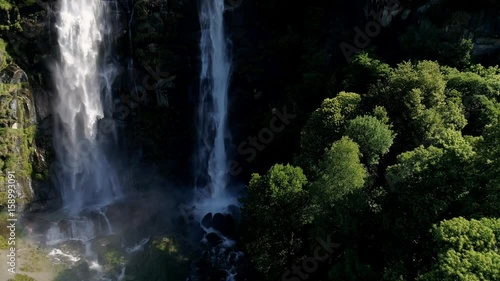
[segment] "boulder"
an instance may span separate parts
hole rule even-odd
[[[201,222],[202,226],[205,226],[203,227],[208,228],[212,227],[213,216],[212,213],[208,213],[208,214],[204,216]]]
[[[0,72],[0,81],[5,84],[16,84],[28,82],[28,77],[24,70],[23,70],[18,66],[15,64],[11,64],[1,71]]]
[[[205,240],[206,238],[209,247],[213,247],[218,245],[222,243],[223,241],[223,240],[220,236],[215,233],[211,232],[213,233],[207,233],[209,234],[205,235]]]

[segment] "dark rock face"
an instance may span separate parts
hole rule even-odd
[[[53,16],[50,11],[56,1],[37,1],[37,3],[29,5],[22,3],[14,5],[19,5],[19,16],[11,27],[0,30],[0,35],[6,45],[6,49],[0,51],[3,63],[0,68],[0,83],[9,87],[3,87],[1,100],[9,101],[8,108],[11,114],[5,115],[3,111],[4,106],[2,102],[0,113],[0,119],[5,120],[1,126],[7,126],[15,131],[6,131],[7,135],[17,135],[17,149],[7,151],[4,157],[14,159],[15,167],[2,167],[2,170],[15,170],[18,176],[18,195],[21,209],[28,208],[33,211],[45,209],[51,205],[50,201],[56,197],[56,192],[50,185],[48,180],[49,168],[47,163],[52,150],[50,141],[43,141],[37,128],[40,122],[50,114],[50,102],[38,102],[47,99],[39,94],[46,93],[46,89],[50,89],[50,85],[45,82],[49,80],[47,65],[47,59],[51,57],[50,38],[51,28],[49,24]],[[0,19],[0,25],[4,24],[3,19]]]
[[[208,228],[212,227],[213,216],[212,213],[207,213],[209,214],[205,215],[201,222],[202,226],[206,227],[204,228]]]
[[[33,182],[30,174],[27,168],[32,166],[31,160],[36,150],[34,143],[34,134],[36,122],[35,108],[31,89],[27,82],[28,78],[25,72],[17,65],[10,61],[7,66],[0,70],[0,84],[2,87],[0,91],[0,127],[4,129],[0,133],[0,139],[2,139],[0,154],[2,161],[0,161],[0,169],[4,172],[0,176],[7,177],[7,171],[15,172],[17,195],[19,208],[23,210],[35,199],[37,195],[33,188]],[[0,202],[0,206],[6,206],[4,202]],[[1,190],[0,193],[5,193],[5,190]],[[6,196],[0,196],[0,198],[6,198]]]
[[[0,79],[2,83],[7,84],[15,84],[24,83],[28,82],[28,77],[26,73],[18,66],[14,64],[11,64],[1,71],[0,72]]]
[[[226,280],[231,276],[236,280],[250,280],[248,272],[249,265],[244,255],[238,247],[238,242],[235,236],[235,222],[231,214],[214,213],[206,214],[199,225],[207,230],[204,235],[197,252],[196,257],[191,266],[191,272],[187,280],[192,281],[199,281]],[[236,212],[237,207],[235,205],[232,212]]]

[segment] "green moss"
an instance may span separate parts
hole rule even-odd
[[[39,181],[42,181],[46,179],[46,178],[45,174],[40,173],[36,173],[35,175],[35,179]]]
[[[8,249],[8,244],[7,240],[4,236],[0,235],[0,249],[3,250]]]
[[[0,164],[1,176],[4,177],[7,171],[16,171],[16,181],[22,186],[26,186],[33,174],[33,170],[31,162],[31,158],[34,152],[34,140],[36,127],[29,124],[28,115],[25,111],[26,105],[31,103],[29,95],[29,86],[27,83],[11,84],[4,84],[0,83]],[[5,207],[6,199],[4,186],[0,186],[0,208]],[[10,105],[15,99],[17,102],[17,111],[15,117]],[[30,190],[23,190],[23,194],[30,194]],[[0,41],[0,52],[4,46]],[[26,201],[30,198],[22,198]],[[16,124],[16,128],[12,127]]]
[[[5,14],[5,17],[2,17],[3,21],[0,21],[0,30],[9,30],[13,29],[17,30],[22,31],[22,28],[20,24],[21,17],[19,12],[19,8],[16,3],[12,3],[11,0],[0,0],[0,13]],[[33,0],[24,1],[18,5],[24,6]]]
[[[14,279],[10,279],[7,281],[36,281],[35,279],[26,275],[22,274],[16,274],[15,278]]]
[[[173,240],[167,237],[162,238],[164,239],[154,241],[153,244],[153,246],[157,249],[161,251],[166,252],[170,254],[174,254],[178,252],[177,248]]]
[[[149,248],[146,249],[143,255],[134,257],[129,264],[129,268],[136,279],[134,280],[162,280],[181,281],[185,280],[190,268],[190,264],[189,259],[186,255],[186,250],[176,237],[168,237],[157,238],[153,241]]]
[[[11,58],[7,51],[7,44],[4,40],[0,38],[0,70],[4,69],[8,64],[11,59]],[[4,91],[3,90],[0,90],[0,93]],[[4,85],[2,83],[2,89]]]
[[[123,254],[118,250],[116,249],[111,249],[106,252],[104,256],[104,262],[105,266],[106,266],[112,269],[112,268],[116,268],[123,264],[125,261]]]

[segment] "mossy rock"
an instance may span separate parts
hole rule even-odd
[[[190,260],[187,255],[186,251],[181,242],[180,238],[169,236],[155,238],[142,253],[132,259],[127,267],[127,274],[131,276],[135,276],[135,280],[139,280],[158,281],[162,280],[177,281],[185,281],[190,269]]]

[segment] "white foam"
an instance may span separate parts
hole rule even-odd
[[[63,257],[69,260],[70,262],[75,263],[81,260],[81,258],[63,252],[62,250],[56,248],[52,250],[47,256],[54,258],[57,261],[61,262],[61,258],[59,257]]]

